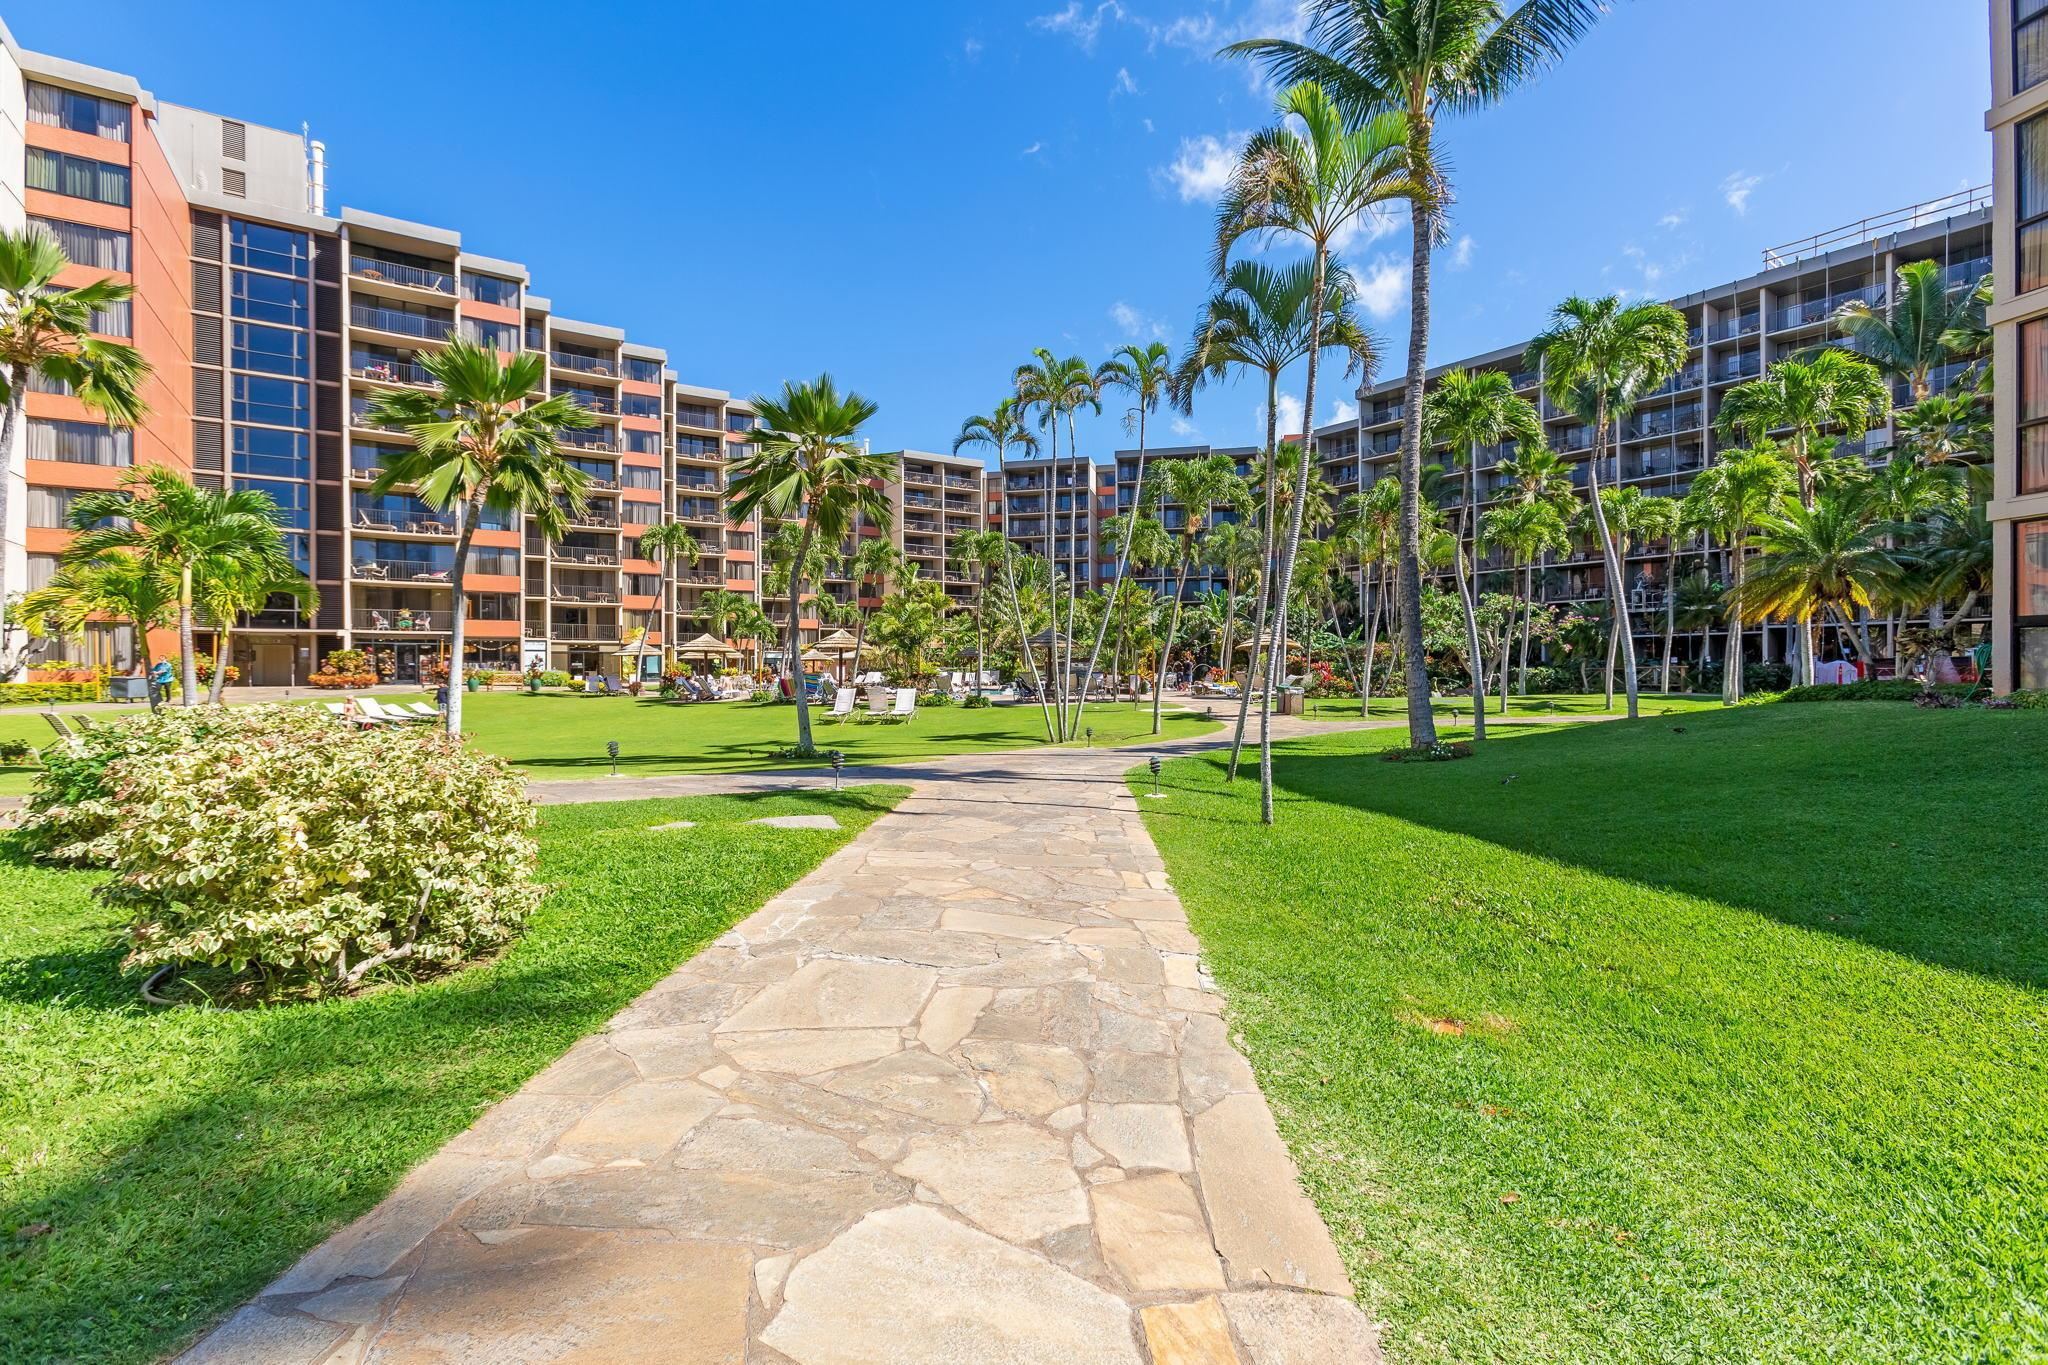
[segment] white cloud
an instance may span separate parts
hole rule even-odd
[[[1148,117],[1141,120],[1144,129],[1147,134],[1151,134],[1155,132],[1155,128],[1152,120]]]
[[[1144,25],[1150,43],[1192,50],[1207,58],[1220,47],[1245,39],[1269,37],[1300,41],[1307,34],[1310,7],[1306,0],[1252,0],[1236,18],[1209,13],[1181,16],[1164,25]]]
[[[1164,340],[1169,333],[1165,325],[1119,299],[1109,310],[1109,315],[1126,337],[1133,339]]]
[[[1470,266],[1475,245],[1474,238],[1467,234],[1459,237],[1453,249],[1451,264],[1454,269],[1464,269]]]
[[[1127,17],[1117,0],[1106,0],[1091,7],[1084,7],[1080,0],[1070,0],[1065,8],[1055,13],[1037,16],[1030,20],[1031,26],[1042,31],[1070,37],[1085,51],[1092,52],[1105,22],[1121,22]]]
[[[1177,158],[1161,172],[1176,188],[1183,202],[1214,201],[1224,190],[1237,163],[1239,151],[1248,137],[1247,133],[1229,132],[1221,138],[1206,134],[1181,140]]]
[[[1119,66],[1110,93],[1112,99],[1121,95],[1134,95],[1140,93],[1137,84],[1127,67]]]
[[[1294,395],[1283,392],[1277,397],[1278,431],[1283,437],[1300,433],[1303,413],[1302,399]],[[1263,434],[1267,421],[1267,407],[1262,401],[1254,410],[1258,430]]]
[[[1201,430],[1191,421],[1179,415],[1175,415],[1170,418],[1169,429],[1174,436],[1186,439],[1198,438]]]
[[[1749,198],[1764,178],[1759,175],[1750,175],[1739,171],[1726,176],[1720,187],[1725,202],[1739,215],[1746,214]]]
[[[1660,217],[1658,221],[1659,227],[1668,230],[1673,230],[1683,225],[1687,220],[1687,210],[1679,209],[1668,212]]]
[[[1022,150],[1020,156],[1032,156],[1041,152],[1043,148],[1043,141],[1035,141],[1031,144]]]
[[[1383,319],[1389,317],[1401,307],[1407,296],[1410,274],[1407,262],[1382,256],[1370,268],[1356,273],[1359,303],[1371,316]]]
[[[963,53],[970,62],[978,59],[984,49],[984,45],[978,38],[969,37],[964,40],[962,47]]]
[[[1333,235],[1330,244],[1333,251],[1342,252],[1359,243],[1375,241],[1397,230],[1402,224],[1406,210],[1396,205],[1381,203],[1371,205],[1364,211],[1341,224]]]
[[[1331,420],[1337,422],[1351,421],[1356,419],[1358,415],[1358,406],[1349,400],[1339,399],[1336,404]]]

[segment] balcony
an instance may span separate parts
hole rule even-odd
[[[556,545],[549,548],[550,558],[559,563],[588,565],[617,568],[619,558],[616,550],[571,546]]]
[[[607,615],[588,619],[564,619],[556,616],[549,623],[549,637],[555,640],[585,642],[607,642],[620,638],[617,620]]]
[[[350,578],[360,582],[400,582],[446,586],[450,585],[452,569],[449,565],[426,560],[401,560],[374,558],[358,558],[351,563]]]
[[[567,398],[585,411],[603,415],[618,415],[619,403],[615,396],[595,391],[567,387],[558,391],[558,395]]]
[[[1853,302],[1861,303],[1875,307],[1882,305],[1887,293],[1882,285],[1872,285],[1861,288],[1841,291],[1829,296],[1786,306],[1773,312],[1770,325],[1773,331],[1785,330],[1825,322],[1843,305]]]
[[[426,610],[410,608],[359,608],[350,613],[354,630],[416,634],[449,634],[452,628],[450,610]]]
[[[903,471],[903,483],[927,486],[941,486],[945,480],[938,471],[930,469],[919,469],[906,466]]]
[[[1711,340],[1720,341],[1753,334],[1760,330],[1761,322],[1759,315],[1752,313],[1735,318],[1719,321],[1709,329],[1708,335]]]
[[[416,511],[365,506],[358,506],[355,513],[355,527],[359,530],[426,536],[451,536],[455,533],[454,517],[423,509]]]
[[[565,449],[600,451],[609,453],[616,451],[615,436],[609,430],[561,429],[556,432],[557,445]]]
[[[947,475],[944,480],[945,486],[949,488],[959,488],[979,492],[982,487],[981,480],[972,477],[964,476]]]
[[[621,525],[616,509],[603,504],[591,503],[579,511],[565,506],[562,510],[568,524],[577,527],[609,529],[615,530]]]
[[[350,274],[354,277],[374,282],[390,283],[452,296],[456,293],[455,277],[451,272],[424,268],[361,254],[352,254],[350,258]]]
[[[350,424],[354,427],[368,431],[404,434],[406,429],[400,426],[374,423],[369,418],[369,411],[372,400],[366,397],[352,396],[349,403]]]
[[[351,355],[350,373],[355,377],[382,383],[432,388],[439,382],[425,367],[415,362],[360,353]]]
[[[588,586],[556,584],[549,593],[555,600],[602,604],[616,604],[618,594],[614,589]]]
[[[453,319],[432,315],[408,312],[356,302],[351,304],[351,322],[353,326],[430,340],[445,340],[453,330]]]
[[[721,428],[716,410],[696,405],[678,403],[675,409],[675,419],[677,424],[699,430],[717,431]]]
[[[556,350],[549,354],[550,364],[555,368],[607,378],[617,378],[618,365],[615,360]]]

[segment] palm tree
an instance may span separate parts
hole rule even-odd
[[[1501,459],[1498,466],[1500,473],[1515,486],[1515,501],[1523,503],[1548,503],[1562,516],[1578,498],[1569,461],[1547,447],[1521,448],[1513,457]]]
[[[1454,369],[1441,376],[1426,400],[1423,421],[1424,440],[1428,445],[1449,444],[1453,460],[1464,463],[1462,510],[1456,534],[1460,537],[1456,571],[1471,663],[1475,740],[1484,740],[1486,687],[1477,616],[1478,478],[1480,449],[1514,442],[1518,450],[1540,448],[1544,442],[1543,418],[1533,404],[1516,394],[1511,376],[1500,370],[1473,371]],[[1473,542],[1473,556],[1469,566],[1463,549],[1466,538]]]
[[[1601,0],[1523,0],[1510,8],[1501,0],[1315,0],[1307,20],[1307,42],[1265,38],[1233,44],[1224,53],[1260,59],[1276,82],[1317,81],[1336,99],[1354,126],[1389,110],[1405,115],[1409,177],[1422,191],[1409,198],[1412,238],[1410,329],[1404,397],[1400,483],[1404,492],[1399,553],[1399,601],[1407,647],[1407,698],[1411,743],[1423,745],[1436,739],[1422,639],[1421,516],[1422,415],[1430,328],[1432,251],[1443,231],[1451,192],[1435,143],[1435,123],[1441,115],[1473,113],[1494,104],[1559,59],[1608,8]]]
[[[1176,531],[1171,563],[1177,568],[1172,601],[1167,608],[1170,614],[1153,699],[1152,734],[1160,734],[1165,672],[1177,637],[1189,573],[1198,558],[1197,544],[1217,505],[1241,503],[1244,486],[1229,455],[1212,454],[1204,458],[1173,460],[1154,466],[1152,484],[1139,492],[1139,505],[1175,506],[1182,510],[1182,523]]]
[[[637,543],[641,555],[660,564],[662,571],[662,600],[657,619],[661,622],[664,652],[673,651],[678,643],[673,575],[676,562],[681,561],[694,568],[700,560],[702,546],[692,528],[682,523],[670,521],[649,526],[642,531]]]
[[[1257,576],[1258,543],[1250,528],[1242,520],[1216,521],[1203,534],[1200,550],[1203,564],[1222,570],[1225,581],[1225,592],[1218,624],[1220,637],[1218,651],[1223,667],[1228,670],[1235,629],[1240,591],[1247,576]]]
[[[852,555],[846,558],[848,575],[854,585],[852,604],[857,625],[855,652],[856,668],[867,638],[871,614],[862,601],[867,595],[862,588],[871,581],[877,589],[876,597],[887,599],[892,584],[917,569],[887,536],[861,537]],[[942,584],[924,584],[927,588],[936,587],[943,596]]]
[[[1389,566],[1398,556],[1403,492],[1398,480],[1382,479],[1346,498],[1339,512],[1336,534],[1344,539],[1360,566],[1360,610],[1365,622],[1365,654],[1360,679],[1362,715],[1369,715],[1376,644],[1381,620],[1390,615]],[[1377,572],[1377,592],[1373,591],[1374,568]]]
[[[1606,534],[1612,538],[1616,558],[1625,568],[1631,551],[1643,544],[1670,536],[1676,527],[1678,505],[1673,499],[1648,495],[1639,487],[1610,487],[1598,489],[1598,504],[1604,516]],[[1610,632],[1604,679],[1606,707],[1612,709],[1617,645],[1624,633],[1633,641],[1632,624],[1624,631]],[[1591,517],[1589,507],[1583,516],[1587,530],[1599,535],[1599,523]]]
[[[1314,274],[1310,299],[1321,299],[1334,264],[1332,253],[1338,242],[1381,205],[1397,198],[1425,198],[1427,193],[1408,173],[1406,116],[1397,112],[1378,113],[1352,129],[1323,86],[1305,79],[1284,90],[1276,106],[1281,122],[1250,137],[1218,205],[1214,270],[1219,279],[1226,275],[1232,250],[1245,239],[1297,238],[1310,247]],[[1299,549],[1310,461],[1304,460],[1298,477],[1297,494],[1272,593],[1282,638],[1295,557]],[[1323,309],[1313,308],[1310,316],[1302,418],[1304,442],[1313,434],[1323,333]],[[1269,708],[1261,708],[1261,820],[1268,825],[1273,821]],[[1266,671],[1268,697],[1285,663],[1283,643],[1270,650]]]
[[[1528,657],[1534,596],[1534,567],[1544,552],[1568,550],[1570,538],[1558,506],[1546,500],[1512,501],[1488,511],[1482,520],[1481,531],[1485,543],[1501,546],[1521,573],[1522,624],[1520,633],[1517,691],[1526,696],[1528,688]]]
[[[1148,504],[1140,498],[1134,502],[1133,510],[1111,518],[1104,526],[1104,541],[1110,543],[1128,543],[1129,564],[1136,568],[1158,568],[1172,563],[1176,552],[1174,540],[1157,517],[1157,504]],[[1126,610],[1120,598],[1105,604],[1105,615],[1113,617],[1118,630],[1128,634],[1130,625],[1142,615]],[[1117,651],[1120,659],[1124,640],[1120,637]]]
[[[1028,457],[1036,454],[1039,442],[1026,425],[1024,404],[1014,396],[1000,399],[989,414],[972,416],[964,421],[952,444],[953,454],[970,445],[988,447],[994,451],[998,473],[1002,471],[1008,450],[1014,446]],[[1002,561],[1005,595],[1009,601],[1027,673],[1039,700],[1049,742],[1056,739],[1047,692],[1041,681],[1033,651],[1020,643],[1028,637],[1022,622],[1014,555],[1005,555]]]
[[[709,633],[721,639],[736,642],[744,640],[755,645],[756,660],[758,665],[761,642],[771,635],[774,627],[756,599],[748,594],[723,588],[708,590],[700,599],[692,619]]]
[[[202,580],[197,589],[198,602],[215,625],[214,659],[207,701],[215,705],[221,701],[231,657],[229,643],[234,621],[238,616],[263,610],[274,596],[291,596],[302,614],[308,616],[319,607],[319,593],[291,561],[280,533],[274,556],[262,556],[263,561],[248,565],[231,564]]]
[[[1232,261],[1216,290],[1205,303],[1176,372],[1174,399],[1182,413],[1191,412],[1194,392],[1237,371],[1256,370],[1266,378],[1264,465],[1270,490],[1279,444],[1278,407],[1280,374],[1307,354],[1317,293],[1313,262],[1302,261],[1276,269],[1256,260]],[[1351,276],[1340,270],[1332,273],[1322,286],[1322,328],[1329,345],[1347,350],[1359,368],[1369,371],[1377,367],[1377,343],[1355,317]],[[1264,638],[1274,558],[1275,506],[1268,504],[1260,521],[1259,594],[1253,610],[1254,640]],[[1234,780],[1245,731],[1257,650],[1248,660],[1227,773]],[[1222,664],[1228,671],[1234,656],[1226,651]]]
[[[850,532],[857,516],[881,520],[891,514],[883,484],[895,471],[890,456],[869,453],[856,439],[859,428],[876,414],[877,405],[851,390],[842,395],[828,373],[802,384],[785,381],[779,397],[757,396],[750,401],[761,422],[750,451],[734,462],[728,491],[731,520],[742,523],[758,513],[779,520],[801,520],[794,554],[791,559],[785,666],[791,677],[797,711],[799,756],[814,754],[800,646],[801,602],[810,578],[809,561],[814,546],[838,546]]]
[[[999,529],[979,529],[965,532],[954,537],[951,544],[952,565],[956,572],[973,575],[977,583],[977,592],[970,606],[975,630],[975,696],[983,695],[982,678],[986,663],[984,615],[997,569],[1008,570],[1012,552],[1008,539]]]
[[[1913,543],[1924,539],[1935,527],[1966,511],[1971,500],[1968,481],[1959,465],[1947,462],[1924,463],[1910,454],[1896,452],[1868,484],[1873,514],[1886,525],[1886,537],[1894,546],[1907,545],[1907,563],[1924,568]],[[1942,627],[1942,595],[1928,599],[1918,591],[1925,583],[1905,581],[1900,586],[1907,590],[1895,596],[1889,607],[1900,608],[1925,600],[1935,629]],[[1887,618],[1887,645],[1895,657],[1901,622],[1896,609]]]
[[[1602,555],[1613,616],[1624,658],[1628,717],[1638,716],[1638,675],[1620,556],[1605,521],[1605,509],[1599,496],[1600,468],[1610,433],[1643,393],[1659,385],[1682,367],[1688,354],[1687,326],[1682,313],[1658,302],[1626,305],[1612,295],[1600,299],[1568,298],[1554,310],[1550,327],[1530,343],[1526,363],[1543,371],[1545,390],[1552,402],[1592,424],[1594,435],[1587,465],[1588,500]]]
[[[49,634],[68,636],[79,634],[91,622],[112,618],[128,621],[135,633],[137,651],[145,676],[153,665],[148,634],[175,621],[178,599],[176,582],[137,554],[121,550],[93,558],[80,558],[67,549],[52,577],[42,588],[31,590],[19,600],[20,613],[31,637]],[[150,707],[155,711],[162,700],[154,685],[149,690]]]
[[[1172,391],[1173,375],[1170,353],[1164,343],[1156,340],[1144,346],[1129,344],[1122,347],[1096,371],[1097,389],[1114,388],[1128,392],[1136,402],[1132,412],[1138,439],[1135,481],[1142,488],[1145,478],[1148,417]],[[1064,737],[1070,741],[1077,734],[1081,715],[1091,689],[1104,640],[1112,620],[1118,616],[1114,601],[1121,593],[1130,553],[1129,537],[1136,525],[1135,517],[1128,522],[1115,555],[1110,604],[1101,616],[1086,668],[1079,702]]]
[[[482,511],[528,516],[549,542],[565,532],[568,513],[582,509],[590,478],[563,456],[558,440],[559,431],[591,427],[595,419],[568,396],[533,399],[546,380],[546,356],[526,351],[502,360],[496,348],[459,337],[419,359],[435,383],[431,390],[390,390],[376,395],[368,409],[369,422],[410,433],[414,445],[393,452],[371,490],[377,496],[411,484],[421,500],[437,510],[454,509],[456,542],[451,577],[453,584],[447,725],[450,735],[460,734],[466,613],[463,584],[472,539]]]
[[[1859,356],[1829,348],[1804,361],[1787,360],[1776,363],[1761,377],[1733,387],[1724,397],[1715,423],[1722,436],[1758,441],[1780,431],[1790,431],[1784,442],[1798,475],[1800,502],[1810,507],[1816,494],[1813,467],[1821,432],[1833,426],[1859,435],[1885,420],[1891,409],[1890,390],[1874,365]]]
[[[111,426],[132,428],[146,412],[139,390],[150,369],[134,347],[93,336],[94,314],[132,297],[134,286],[106,279],[71,288],[57,284],[57,277],[70,263],[52,235],[41,227],[0,231],[0,403],[0,539],[10,524],[9,502],[17,468],[14,449],[25,424],[25,398],[36,379],[75,396],[84,408],[103,417]],[[0,551],[0,679],[11,677],[19,666],[5,612],[9,599],[6,553]]]
[[[1055,605],[1048,654],[1057,723],[1052,733],[1056,739],[1067,731],[1073,623],[1080,566],[1093,558],[1094,546],[1073,530],[1086,519],[1094,495],[1092,469],[1081,460],[1074,440],[1073,415],[1084,406],[1099,414],[1101,385],[1096,374],[1078,355],[1060,359],[1043,347],[1034,349],[1034,361],[1018,367],[1012,376],[1020,406],[1038,411],[1039,424],[1051,433],[1052,440],[1044,498],[1045,556],[1054,573],[1054,589],[1057,593],[1059,560],[1054,553],[1060,473],[1058,465],[1058,425],[1063,417],[1068,427],[1070,462],[1074,469],[1073,505],[1069,515],[1065,626],[1062,630]]]
[[[1834,324],[1855,351],[1885,373],[1906,381],[1915,404],[1931,396],[1930,372],[1955,357],[1946,340],[1952,335],[1967,336],[1973,324],[1982,318],[1983,308],[1970,288],[1944,286],[1939,261],[1926,260],[1907,263],[1897,271],[1898,287],[1888,308],[1882,311],[1861,300],[1845,303],[1834,315]]]
[[[1897,414],[1895,426],[1899,443],[1929,465],[1981,463],[1989,458],[1992,442],[1992,422],[1988,407],[1979,395],[1962,390],[1929,395]]]
[[[1759,527],[1777,516],[1786,498],[1794,492],[1794,475],[1772,447],[1749,450],[1729,450],[1715,464],[1698,473],[1680,507],[1679,525],[1684,531],[1706,533],[1728,549],[1731,584],[1726,600],[1728,629],[1724,660],[1723,698],[1730,705],[1740,701],[1743,693],[1745,572],[1749,538]]]
[[[1898,580],[1900,568],[1881,543],[1869,499],[1858,492],[1823,494],[1811,506],[1789,505],[1763,525],[1759,540],[1761,553],[1739,592],[1745,608],[1798,621],[1811,639],[1814,619],[1832,611],[1845,627],[1850,627],[1850,609],[1867,609]]]
[[[175,584],[181,659],[181,706],[198,704],[194,625],[202,588],[207,582],[241,576],[278,580],[297,575],[285,548],[278,506],[267,494],[250,489],[201,489],[167,466],[146,466],[125,471],[119,489],[87,491],[73,500],[69,517],[75,534],[66,554],[75,561],[90,561],[127,550]]]

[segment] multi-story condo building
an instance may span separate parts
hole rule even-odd
[[[1992,106],[1987,121],[1993,139],[1994,227],[1991,246],[1995,295],[1988,315],[1994,331],[1994,363],[2000,379],[1994,401],[1994,489],[1989,509],[1994,546],[1994,685],[1997,690],[2048,687],[2048,6],[2037,0],[1990,0]]]
[[[1641,400],[1620,425],[1619,455],[1602,464],[1601,486],[1633,486],[1655,495],[1680,497],[1726,442],[1713,429],[1722,399],[1731,387],[1761,375],[1772,364],[1842,342],[1831,319],[1851,299],[1882,306],[1901,266],[1918,260],[1938,260],[1950,287],[1971,288],[1992,266],[1990,190],[1976,189],[1855,223],[1765,252],[1760,273],[1668,300],[1689,322],[1690,355],[1679,373]],[[1404,386],[1399,376],[1361,390],[1357,418],[1317,429],[1314,448],[1324,475],[1341,497],[1397,475]],[[1573,482],[1585,487],[1592,431],[1543,397],[1541,371],[1525,364],[1525,342],[1431,368],[1430,383],[1451,368],[1509,372],[1517,391],[1540,406],[1551,449],[1574,460]],[[1660,630],[1675,552],[1681,575],[1697,566],[1698,543],[1632,545],[1624,571],[1631,611],[1647,614],[1637,631]],[[1567,604],[1603,601],[1607,592],[1601,556],[1587,537],[1568,553],[1547,555],[1536,572],[1540,600]],[[1516,453],[1512,442],[1477,452],[1478,503],[1482,511],[1513,491],[1499,464]],[[1747,633],[1751,658],[1784,660],[1798,631],[1781,623],[1753,627]],[[1872,432],[1841,433],[1835,454],[1881,460],[1893,442],[1890,423]],[[1445,449],[1424,456],[1445,466],[1447,502],[1461,499],[1468,470]],[[1485,590],[1505,590],[1509,563],[1495,552],[1480,559],[1480,569],[1500,575]],[[1937,390],[1954,381],[1965,367],[1954,364],[1931,376]],[[1906,405],[1911,397],[1901,382],[1893,400]],[[1717,631],[1712,658],[1723,654]]]
[[[985,523],[984,466],[978,458],[910,450],[896,453],[900,476],[890,489],[895,518],[893,534],[909,563],[917,567],[921,580],[940,583],[955,602],[971,601],[978,587],[974,574],[960,567],[954,544],[962,534],[982,529]]]
[[[572,320],[536,291],[525,266],[470,251],[458,231],[328,204],[323,146],[295,134],[156,100],[132,78],[21,50],[0,27],[0,225],[34,223],[54,235],[72,260],[64,284],[109,276],[135,285],[134,302],[109,311],[98,331],[136,345],[150,365],[147,417],[134,432],[110,429],[67,393],[30,392],[26,428],[4,465],[14,493],[3,537],[11,591],[47,583],[66,541],[68,504],[80,489],[113,487],[131,464],[168,464],[213,487],[231,483],[266,491],[284,511],[294,557],[322,598],[311,620],[281,602],[240,622],[232,641],[245,681],[291,684],[336,648],[365,649],[392,679],[413,680],[448,650],[453,592],[467,595],[467,662],[473,666],[616,670],[620,645],[636,630],[663,644],[665,577],[681,635],[695,634],[702,598],[716,588],[760,596],[762,528],[727,516],[728,467],[757,425],[752,409],[723,390],[678,381],[663,350],[605,324]],[[590,496],[558,541],[495,513],[477,528],[464,581],[453,583],[453,521],[405,489],[371,492],[405,435],[369,424],[367,412],[376,393],[431,382],[420,359],[459,335],[498,349],[546,356],[545,392],[572,397],[596,424],[560,434],[567,455],[590,479]],[[957,530],[980,525],[984,510],[979,462],[906,451],[887,520],[860,533],[891,536],[956,597],[973,585],[948,580],[945,559]],[[40,660],[127,664],[135,655],[128,627],[111,624],[45,647]],[[693,529],[698,556],[663,565],[637,549],[646,528],[670,519]],[[811,611],[802,621],[804,643],[815,640],[823,618]],[[830,575],[821,591],[845,599],[853,585]]]
[[[1250,481],[1259,469],[1259,448],[1251,446],[1215,447],[1203,444],[1147,449],[1144,456],[1145,482],[1151,482],[1154,467],[1172,461],[1205,459],[1218,453],[1232,458],[1239,476]],[[1132,510],[1140,493],[1139,452],[1133,449],[1114,452],[1115,507],[1117,516]],[[1127,579],[1162,596],[1172,595],[1179,570],[1172,566],[1135,566],[1127,572]],[[1225,569],[1198,560],[1188,573],[1184,595],[1190,600],[1207,591],[1224,591],[1227,585]],[[1178,539],[1187,524],[1187,509],[1171,503],[1163,503],[1154,510],[1164,529]],[[1220,504],[1207,511],[1206,526],[1239,520],[1237,508]],[[1113,535],[1105,534],[1101,557],[1113,566],[1119,547]]]
[[[1091,458],[1063,455],[1056,462],[1049,457],[1008,461],[990,476],[989,512],[992,520],[1021,549],[1053,562],[1060,573],[1083,588],[1103,579],[1114,560],[1101,557],[1101,524],[1114,514],[1114,484]]]

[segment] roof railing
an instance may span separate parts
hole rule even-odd
[[[1993,188],[1985,184],[1860,220],[1763,251],[1764,268],[1774,269],[1844,247],[1858,245],[1889,234],[1907,230],[1989,208]]]

